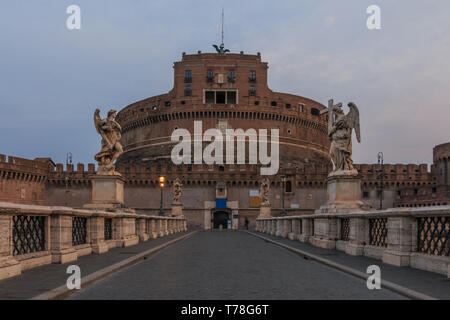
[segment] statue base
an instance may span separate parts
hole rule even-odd
[[[272,207],[268,206],[261,205],[260,210],[260,214],[258,218],[266,218],[271,217],[271,208]]]
[[[346,212],[365,211],[373,209],[369,204],[362,201],[361,192],[361,180],[359,175],[355,175],[354,170],[353,170],[341,175],[333,174],[329,174],[327,181],[327,203],[314,212],[317,213],[337,213]]]
[[[361,200],[361,180],[356,170],[353,170],[341,175],[333,174],[329,174],[327,181],[327,203],[314,212],[317,214],[332,214],[350,212],[359,212],[374,209],[369,205]],[[336,248],[336,242],[338,239],[338,222],[336,218],[332,217],[314,218],[314,235],[311,239],[311,243],[315,246],[328,249],[332,249]]]
[[[172,216],[176,216],[178,217],[183,215],[183,209],[182,204],[172,204],[171,210],[171,214]]]
[[[119,209],[124,207],[124,183],[125,179],[119,173],[115,172],[114,174],[104,175],[98,174],[89,176],[91,180],[92,186],[92,199],[91,203],[85,205],[82,207],[89,209]]]

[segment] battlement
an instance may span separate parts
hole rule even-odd
[[[11,167],[13,166],[32,169],[37,169],[48,170],[51,165],[52,167],[52,162],[50,158],[37,158],[33,160],[22,158],[11,156],[7,156],[3,154],[0,154],[0,164],[7,164]]]
[[[376,174],[383,170],[385,174],[404,175],[426,175],[432,171],[428,171],[428,164],[382,164],[384,165],[376,164],[354,164],[355,168],[359,170],[361,174],[365,175]]]
[[[199,51],[195,54],[186,54],[184,51],[182,54],[182,62],[192,61],[209,60],[219,60],[217,59],[228,61],[242,60],[247,61],[256,61],[261,62],[261,55],[259,52],[255,55],[256,54],[245,54],[243,50],[239,53],[228,53],[224,54],[212,53],[203,53]],[[176,62],[179,63],[181,62]]]
[[[200,174],[217,175],[218,180],[219,176],[250,175],[259,176],[260,166],[251,164],[227,165],[217,165],[197,164],[177,166],[169,162],[152,162],[139,165],[131,164],[118,164],[115,169],[122,174],[125,178],[130,179],[155,177],[159,175],[189,175]],[[431,173],[428,169],[428,164],[386,164],[382,165],[376,164],[355,164],[355,168],[359,171],[362,176],[363,180],[374,178],[382,171],[387,175],[387,180],[431,180]],[[312,163],[308,163],[286,168],[281,168],[274,179],[278,180],[281,173],[285,174],[289,176],[299,176],[305,179],[326,179],[328,173],[332,170],[331,166],[319,165]],[[56,177],[71,176],[83,178],[96,173],[94,163],[89,163],[86,171],[83,163],[77,163],[76,170],[73,164],[64,165],[59,163],[55,165],[54,170],[50,172],[52,178]]]

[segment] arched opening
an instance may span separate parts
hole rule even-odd
[[[292,182],[290,181],[286,181],[285,192],[288,193],[292,192]]]
[[[223,211],[215,211],[213,215],[213,225],[215,229],[220,227],[221,224],[223,228],[224,229],[228,228],[228,223],[229,215],[227,212]]]

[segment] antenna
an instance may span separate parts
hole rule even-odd
[[[222,30],[221,34],[222,38],[222,43],[218,46],[214,44],[213,45],[213,46],[219,54],[224,54],[231,51],[229,49],[225,49],[224,44],[224,10],[222,7]]]
[[[222,46],[224,43],[224,10],[222,7]]]

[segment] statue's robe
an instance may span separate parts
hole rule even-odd
[[[331,141],[330,154],[335,165],[335,170],[353,170],[353,165],[351,157],[352,151],[351,138],[351,134],[352,130],[345,118],[338,119],[334,124],[332,128],[337,130],[331,135]]]

